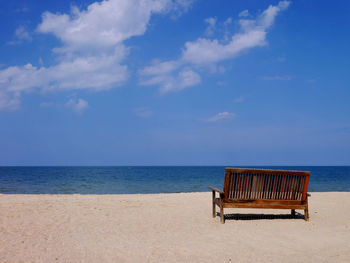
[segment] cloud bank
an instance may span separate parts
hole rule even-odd
[[[39,63],[39,67],[32,64],[11,66],[0,70],[0,110],[14,110],[20,108],[21,100],[25,92],[60,90],[87,90],[100,91],[118,87],[125,83],[130,74],[127,65],[127,58],[130,51],[125,41],[131,38],[145,34],[152,16],[158,14],[178,15],[188,10],[195,0],[106,0],[93,3],[83,10],[73,6],[69,14],[63,14],[47,12],[42,14],[42,21],[36,28],[36,33],[54,35],[62,44],[52,50],[52,54],[56,59],[57,63],[46,67]],[[250,49],[267,45],[266,37],[268,30],[273,24],[277,15],[289,7],[290,1],[282,1],[275,5],[271,5],[254,19],[247,10],[240,14],[239,30],[228,38],[226,34],[224,39],[208,38],[216,33],[218,23],[217,19],[212,17],[205,20],[208,25],[205,33],[207,37],[184,43],[180,59],[165,61],[155,61],[150,65],[139,70],[140,84],[147,86],[153,85],[158,86],[161,93],[177,91],[200,84],[202,80],[201,74],[207,70],[221,71],[217,64],[226,60],[231,60]],[[24,27],[18,27],[15,33],[18,39],[30,41],[31,37]],[[232,23],[232,19],[228,18],[223,24],[228,28]]]
[[[59,62],[55,65],[47,67],[37,67],[29,63],[22,66],[13,66],[0,70],[0,109],[15,109],[19,107],[21,94],[35,89],[46,90],[93,90],[98,91],[118,87],[126,81],[129,75],[127,67],[124,63],[129,51],[128,47],[123,42],[129,38],[142,35],[146,32],[151,16],[155,14],[169,14],[185,12],[190,7],[193,0],[107,0],[99,2],[95,2],[88,6],[86,10],[80,10],[76,7],[72,7],[70,14],[56,14],[49,12],[42,13],[42,21],[37,27],[36,32],[43,34],[52,34],[63,44],[53,50],[53,54]],[[24,29],[19,28],[16,32],[17,36],[23,39],[30,37]],[[192,74],[185,71],[182,75]],[[188,81],[181,84],[186,86]]]
[[[254,19],[248,19],[245,15],[250,14],[245,9],[243,17],[242,12],[240,16],[245,18],[239,19],[239,31],[232,35],[231,39],[227,40],[212,39],[206,38],[199,38],[194,41],[185,43],[180,58],[176,60],[164,61],[157,61],[141,70],[140,69],[141,85],[158,85],[162,93],[181,90],[185,88],[199,84],[201,82],[201,78],[198,72],[204,68],[215,68],[216,64],[223,61],[233,59],[248,50],[257,47],[265,46],[267,44],[266,37],[268,30],[273,24],[277,15],[282,11],[287,9],[290,5],[290,1],[282,1],[275,5],[271,5]],[[209,24],[209,33],[212,34],[216,24],[216,20],[210,18],[205,21]],[[227,19],[224,24],[229,26],[229,24]],[[208,28],[206,33],[208,36]]]

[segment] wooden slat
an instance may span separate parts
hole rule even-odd
[[[237,180],[236,191],[235,198],[238,199],[240,194],[241,177],[241,175],[239,174],[237,174]]]
[[[233,173],[231,175],[232,184],[231,185],[231,198],[234,198],[235,187],[236,175],[237,174]]]
[[[256,178],[256,183],[255,192],[256,190],[255,195],[254,199],[255,197],[255,199],[259,198],[260,181],[260,177],[257,173]]]
[[[301,200],[301,194],[302,190],[301,192],[302,186],[302,181],[305,179],[302,177],[298,177],[298,186],[297,193],[298,191],[297,196],[297,200]]]
[[[284,200],[285,192],[285,188],[286,180],[285,176],[282,176],[281,192],[281,200]]]
[[[226,208],[253,208],[272,209],[303,209],[303,211],[306,207],[306,205],[289,205],[271,204],[258,204],[250,203],[252,204],[246,203],[248,204],[242,203],[225,203],[224,206]]]
[[[285,200],[285,196],[286,192],[285,193],[286,187],[287,181],[286,183],[287,180],[285,176],[283,176],[282,187],[281,192],[282,190],[282,195],[281,199],[284,200]]]
[[[285,200],[289,200],[289,196],[291,184],[291,177],[292,176],[288,175],[286,177],[286,183],[285,196]]]
[[[294,185],[294,176],[291,176],[290,188],[289,189],[288,200],[292,200],[293,189]]]
[[[238,193],[238,197],[236,198],[241,198],[241,191],[243,183],[243,178],[242,174],[239,174],[239,178]]]
[[[274,182],[274,186],[272,195],[271,199],[276,199],[276,193],[277,187],[279,176],[277,175],[276,174]]]
[[[263,175],[260,175],[260,178],[261,182],[260,180],[259,193],[259,197],[257,198],[261,199],[263,198],[263,194],[262,196],[263,190],[263,186],[265,178]]]
[[[272,191],[271,186],[272,188],[273,178],[275,176],[271,175],[269,176],[267,177],[269,177],[269,181],[267,190],[267,194],[266,198],[269,199],[270,199],[270,196]]]
[[[303,191],[305,184],[305,176],[304,179],[302,181],[300,191],[300,198],[302,201],[303,197]]]
[[[234,173],[231,172],[229,177],[229,181],[228,194],[228,198],[232,198],[231,194],[232,192],[232,174]]]
[[[236,187],[237,183],[237,174],[235,173],[233,173],[233,178],[232,193],[232,198],[235,198],[235,196],[237,185]]]
[[[306,202],[300,201],[295,201],[279,200],[281,201],[273,200],[238,200],[234,201],[228,200],[224,200],[223,203],[225,207],[246,207],[248,206],[254,208],[258,206],[265,206],[262,208],[269,208],[266,206],[278,206],[282,209],[286,208],[291,209],[290,206],[297,206],[301,208],[299,209],[305,209],[303,208],[307,205]],[[220,206],[220,198],[215,198],[214,202],[219,206]]]
[[[246,175],[246,183],[244,195],[244,199],[248,199],[249,184],[249,182],[250,176],[248,175]]]
[[[280,190],[280,186],[279,186],[280,184],[281,176],[277,175],[276,188],[275,192],[275,196],[274,199],[278,200],[279,198]]]
[[[241,194],[243,200],[244,199],[245,199],[246,190],[247,186],[247,176],[245,173],[243,176],[244,179],[243,180],[242,195]]]
[[[269,177],[267,175],[263,175],[264,180],[263,181],[262,195],[262,199],[266,199],[266,189]]]
[[[244,181],[244,176],[241,174],[239,175],[240,177],[239,191],[238,198],[240,199],[242,198],[242,194]]]
[[[249,200],[252,196],[253,190],[253,185],[254,175],[250,175],[250,189],[248,198]]]
[[[268,188],[270,177],[271,176],[265,175],[265,179],[264,188],[263,197],[264,195],[263,199],[267,199]]]
[[[254,200],[240,199],[232,200],[234,199],[224,199],[223,201],[226,205],[226,203],[245,204],[269,204],[288,205],[305,205],[306,203],[305,201],[289,200],[272,200],[258,199]]]
[[[300,183],[299,194],[299,199],[302,200],[302,194],[304,186],[305,178],[306,177],[303,177]]]
[[[258,195],[258,190],[259,180],[259,176],[256,174],[254,174],[254,193],[252,198],[256,199]]]
[[[235,173],[232,173],[231,176],[232,180],[231,191],[231,198],[234,198],[235,188],[235,183],[236,177]]]
[[[297,191],[298,181],[298,177],[294,176],[293,179],[293,188],[292,192],[291,199],[296,200]]]
[[[263,199],[266,199],[267,190],[269,179],[270,177],[268,175],[264,175],[264,179],[263,190],[263,194],[262,192]]]
[[[228,194],[229,182],[230,176],[232,172],[230,169],[226,169],[225,172],[224,190],[224,194],[225,198],[228,198]]]
[[[244,197],[246,189],[247,178],[246,174],[242,174],[243,181],[241,182],[243,182],[242,185],[241,194],[241,198],[244,199]]]
[[[295,200],[296,196],[296,191],[297,181],[297,177],[295,176],[293,176],[292,191],[290,197],[290,199]]]
[[[247,187],[247,181],[248,177],[247,174],[242,175],[244,176],[242,192],[242,198],[245,199],[246,197],[245,198]]]
[[[258,180],[258,175],[254,174],[254,180],[253,178],[254,182],[254,192],[252,198],[256,199],[257,198],[257,194]]]
[[[238,176],[235,172],[234,175],[234,181],[233,188],[233,192],[232,194],[233,198],[236,198],[237,191],[238,177]]]
[[[268,199],[271,199],[272,197],[274,184],[274,180],[276,176],[274,175],[272,175],[271,178],[270,182],[269,189]]]
[[[251,175],[247,175],[247,184],[246,188],[247,190],[245,194],[245,199],[249,199],[250,191]]]
[[[249,174],[245,177],[247,177],[246,184],[246,189],[244,197],[245,199],[249,199],[249,195],[250,183],[250,176]]]
[[[299,200],[299,195],[300,191],[299,193],[300,185],[302,177],[296,177],[296,181],[297,181],[296,185],[296,189],[295,198],[297,200]]]
[[[281,200],[282,200],[282,193],[283,195],[282,190],[283,181],[283,177],[281,174],[280,176],[279,189],[278,187],[279,191],[279,195],[278,199]]]
[[[271,199],[272,197],[273,190],[274,182],[275,175],[273,175],[272,174],[271,179],[269,187],[269,190],[268,199]]]
[[[289,176],[289,184],[288,191],[287,200],[291,200],[291,196],[293,184],[293,176]]]
[[[236,186],[236,182],[237,178],[236,173],[232,173],[233,182],[232,183],[232,187],[231,192],[232,190],[231,194],[232,198],[235,198],[234,194],[235,196]]]
[[[305,178],[304,185],[303,194],[302,196],[302,200],[306,200],[307,196],[307,190],[310,176],[310,172]]]

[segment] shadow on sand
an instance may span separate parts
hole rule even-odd
[[[225,220],[264,220],[269,219],[267,220],[280,219],[300,219],[304,220],[305,218],[303,214],[296,212],[296,214],[295,215],[287,214],[240,214],[235,213],[231,214],[225,214]],[[220,213],[216,213],[218,214],[216,215],[220,217]]]

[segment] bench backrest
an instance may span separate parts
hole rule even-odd
[[[232,199],[255,200],[259,199],[276,200],[294,200],[305,201],[307,197],[307,190],[310,176],[310,172],[302,171],[269,170],[259,169],[226,168],[224,187],[224,193],[225,199]]]

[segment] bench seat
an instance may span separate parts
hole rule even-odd
[[[244,200],[246,199],[226,200],[224,198],[223,202],[225,207],[228,208],[256,208],[277,209],[304,209],[306,205],[306,201],[300,201],[278,200]],[[215,198],[215,204],[219,206],[220,206],[220,198]]]

